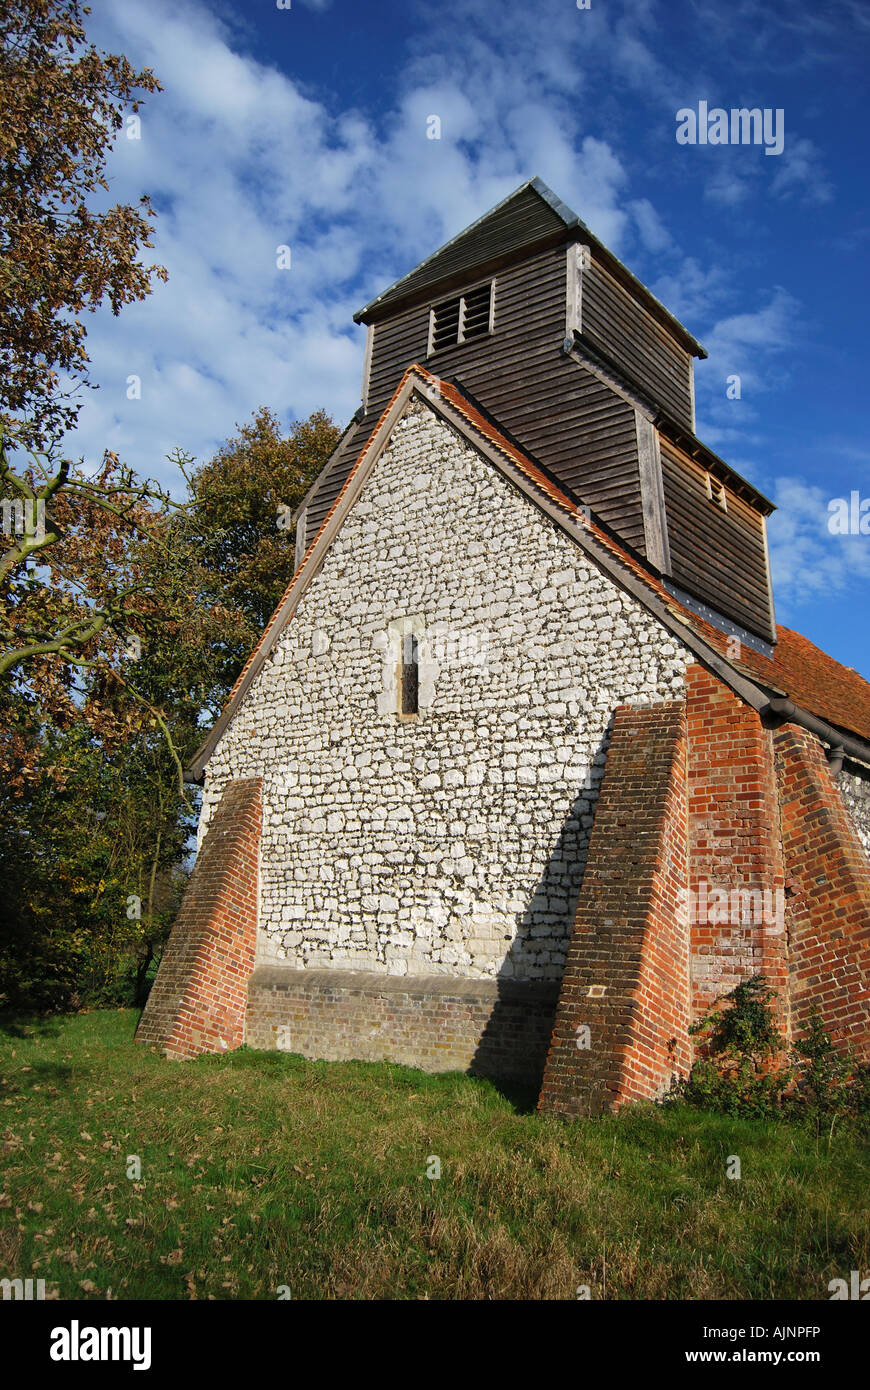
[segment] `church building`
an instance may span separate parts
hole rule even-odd
[[[692,1062],[691,1024],[740,981],[761,972],[776,990],[784,1035],[799,1037],[815,1007],[835,1040],[870,1061],[870,684],[775,619],[765,525],[774,505],[696,437],[693,372],[705,349],[541,181],[534,178],[358,312],[367,334],[361,405],[296,515],[296,573],[187,775],[203,786],[197,862],[136,1036],[178,1058],[240,1046],[287,1050],[310,1058],[387,1060],[431,1071],[466,1070],[539,1088],[541,1108],[566,1115],[599,1113],[660,1095]]]

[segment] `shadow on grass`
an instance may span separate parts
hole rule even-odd
[[[28,1014],[7,1012],[0,1014],[0,1034],[11,1038],[25,1040],[36,1037],[54,1038],[60,1035],[61,1030],[56,1016],[41,1018]]]
[[[484,1083],[508,1102],[511,1107],[518,1115],[533,1114],[536,1109],[539,1093],[538,1088],[531,1086],[527,1083],[496,1080],[491,1077],[472,1073],[470,1079]]]
[[[329,1086],[331,1073],[336,1079],[336,1086],[345,1087],[351,1078],[364,1086],[367,1081],[387,1083],[391,1086],[423,1093],[436,1091],[444,1094],[471,1085],[496,1094],[508,1103],[517,1115],[530,1114],[535,1111],[539,1092],[537,1087],[521,1082],[502,1081],[477,1071],[427,1072],[390,1061],[374,1062],[359,1059],[339,1061],[305,1058],[300,1054],[268,1049],[255,1049],[244,1045],[230,1052],[218,1054],[204,1054],[192,1060],[194,1065],[204,1068],[249,1068],[262,1072],[283,1071],[290,1075],[301,1074],[307,1082]]]
[[[35,1062],[25,1071],[20,1070],[15,1073],[14,1081],[6,1083],[5,1092],[23,1094],[38,1085],[43,1086],[47,1084],[56,1088],[69,1087],[74,1081],[82,1079],[81,1072],[76,1075],[74,1068],[65,1063]]]

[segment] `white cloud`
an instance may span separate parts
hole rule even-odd
[[[770,190],[776,195],[787,199],[802,194],[806,201],[820,204],[828,202],[833,198],[832,186],[821,164],[821,157],[813,142],[806,138],[789,139],[787,135],[783,152],[777,159],[777,166]]]
[[[705,196],[711,201],[726,207],[735,207],[744,202],[754,189],[750,179],[746,174],[738,174],[733,168],[722,165],[714,170],[705,187]]]
[[[720,264],[714,263],[708,267],[703,267],[695,257],[683,257],[675,271],[659,276],[650,287],[656,295],[676,317],[685,321],[706,319],[714,312],[715,306],[734,293],[733,276]]]
[[[142,109],[142,139],[119,139],[112,165],[112,200],[132,201],[148,190],[159,212],[153,258],[168,266],[170,281],[116,318],[100,311],[87,325],[97,393],[89,393],[72,448],[93,461],[109,446],[145,474],[160,472],[163,455],[176,444],[205,457],[262,403],[289,419],[325,405],[343,425],[359,404],[364,332],[352,324],[353,312],[533,174],[540,174],[618,255],[640,242],[644,254],[672,267],[654,286],[669,308],[690,323],[721,310],[728,286],[722,269],[684,258],[650,198],[630,197],[630,162],[620,158],[618,125],[585,125],[583,99],[592,82],[645,95],[670,142],[674,104],[671,71],[654,57],[655,7],[647,0],[581,11],[561,0],[504,8],[487,0],[456,0],[447,36],[437,10],[416,30],[405,65],[395,75],[396,97],[384,111],[334,108],[287,75],[243,52],[236,21],[197,1],[150,0],[148,7],[107,0],[89,23],[98,44],[154,68],[165,89]],[[728,365],[759,384],[767,371],[759,330],[773,338],[787,327],[781,298],[760,315],[719,320],[710,345]],[[127,401],[124,385],[131,372],[142,378],[142,400]],[[291,246],[292,269],[276,268],[276,247]],[[427,140],[427,116],[441,118],[441,140]]]
[[[644,246],[653,255],[672,248],[673,243],[672,238],[649,199],[639,199],[628,204],[628,208],[633,217]]]
[[[710,357],[696,368],[698,432],[713,448],[723,449],[763,443],[757,436],[754,440],[747,432],[759,417],[754,403],[761,394],[779,389],[788,381],[790,354],[797,342],[800,325],[800,307],[795,299],[782,288],[776,288],[764,307],[720,318],[703,338]],[[736,385],[728,379],[738,377]]]
[[[559,43],[542,44],[536,65],[515,49],[505,62],[494,62],[491,40],[481,39],[438,63],[411,58],[392,111],[330,110],[286,75],[239,51],[230,25],[201,4],[153,0],[147,8],[110,0],[90,24],[98,44],[155,70],[165,90],[143,106],[141,140],[119,139],[111,166],[111,200],[134,200],[148,190],[159,212],[153,258],[167,266],[171,277],[142,304],[128,306],[117,319],[101,310],[88,325],[93,378],[101,390],[88,394],[71,448],[93,462],[110,446],[143,473],[166,475],[161,458],[176,444],[205,457],[262,403],[288,418],[325,405],[343,425],[358,405],[364,333],[351,323],[354,310],[535,173],[582,203],[582,213],[604,239],[619,247],[628,218],[618,205],[627,180],[621,161],[606,140],[578,135],[569,100],[581,82]],[[134,373],[142,378],[142,400],[126,400],[126,379]],[[571,16],[571,29],[586,41],[602,20],[584,28],[580,12]],[[427,140],[427,116],[441,117],[442,139]],[[292,269],[277,269],[276,248],[291,247]],[[641,212],[649,235],[655,236],[656,211],[647,203]]]
[[[855,582],[870,579],[870,537],[858,535],[834,535],[828,530],[830,493],[795,476],[782,476],[776,479],[773,499],[779,508],[768,522],[772,573],[775,593],[787,605],[800,606],[818,600],[826,600],[854,589]]]

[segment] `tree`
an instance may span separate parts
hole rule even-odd
[[[201,602],[207,606],[216,601],[237,612],[235,638],[226,653],[225,681],[228,689],[270,617],[295,570],[295,547],[290,518],[334,449],[341,432],[322,409],[292,424],[287,437],[282,438],[280,424],[274,413],[264,406],[208,462],[191,472],[190,501],[196,505],[199,539],[195,547],[202,581]]]
[[[188,657],[188,633],[207,651],[210,641],[190,587],[188,540],[174,513],[115,460],[107,459],[96,481],[75,476],[50,498],[42,545],[12,547],[16,563],[4,556],[0,624],[0,844],[0,998],[19,1007],[61,1007],[79,1002],[140,1002],[145,974],[170,925],[178,872],[191,823],[192,803],[182,784],[182,765],[203,735],[198,726],[203,688]]]
[[[172,643],[183,626],[200,674],[189,664],[187,683],[190,696],[211,712],[227,692],[295,570],[295,549],[290,517],[334,447],[340,432],[322,410],[294,423],[284,439],[276,416],[264,407],[208,462],[188,475],[189,458],[178,451],[174,457],[188,490],[188,502],[175,503],[167,490],[137,478],[111,453],[91,478],[68,459],[57,460],[31,447],[22,466],[14,467],[5,439],[0,435],[0,490],[12,494],[21,510],[15,515],[8,501],[3,504],[19,531],[0,560],[0,686],[15,674],[58,707],[74,682],[73,668],[101,667],[160,718],[122,659],[133,648],[136,663],[146,639],[153,651],[162,631]]]
[[[87,998],[103,1002],[123,998],[124,980],[140,988],[168,925],[193,807],[181,784],[182,766],[200,742],[294,569],[292,535],[285,521],[333,448],[338,432],[322,411],[295,425],[285,440],[272,413],[263,411],[190,479],[185,455],[175,455],[188,487],[188,502],[177,505],[168,490],[138,478],[110,452],[92,476],[60,454],[59,435],[76,421],[78,389],[90,383],[83,316],[107,301],[114,312],[150,293],[152,277],[167,278],[163,267],[141,265],[138,253],[151,245],[151,202],[98,209],[109,151],[128,110],[136,115],[142,94],[161,89],[149,68],[137,73],[125,57],[99,52],[86,38],[80,0],[7,0],[0,12],[0,500],[7,543],[0,567],[0,1000],[55,1006]]]
[[[155,484],[141,482],[110,453],[95,477],[88,477],[66,457],[58,463],[31,449],[29,467],[14,469],[10,463],[4,439],[0,438],[0,484],[23,499],[24,528],[0,560],[0,686],[11,681],[40,700],[54,719],[71,701],[76,669],[103,669],[103,679],[122,684],[170,734],[159,712],[130,678],[130,662],[137,663],[143,641],[188,616],[193,596],[188,591],[187,559],[189,548],[184,528],[170,525],[172,517],[185,509]],[[17,525],[19,519],[6,501],[4,508]],[[177,456],[183,472],[186,459]]]
[[[167,745],[146,727],[131,730],[127,740],[110,753],[82,718],[65,731],[44,723],[40,730],[40,756],[34,757],[25,795],[10,785],[0,783],[0,1003],[18,1008],[63,1008],[86,1003],[142,1003],[146,974],[170,926],[183,883],[180,867],[190,824],[180,809]]]
[[[278,524],[299,501],[333,449],[338,432],[322,411],[294,424],[284,438],[274,414],[262,409],[205,466],[189,471],[187,503],[173,508],[109,457],[98,479],[82,480],[69,465],[69,483],[46,507],[52,540],[6,570],[5,649],[14,656],[0,685],[0,999],[19,1007],[64,1007],[84,1002],[143,1003],[143,987],[169,929],[182,882],[178,869],[192,826],[192,796],[180,786],[180,769],[201,742],[294,570],[293,531]],[[50,638],[68,630],[71,645]]]
[[[117,204],[98,212],[93,205],[100,190],[107,191],[106,159],[127,112],[138,113],[142,94],[161,90],[150,68],[137,73],[125,57],[103,53],[87,42],[82,18],[91,12],[76,0],[6,0],[0,11],[0,400],[0,412],[28,419],[31,441],[41,443],[73,425],[81,405],[60,387],[60,371],[80,385],[89,384],[83,315],[107,301],[116,315],[124,304],[147,297],[153,276],[168,278],[164,267],[139,263],[139,250],[151,246],[153,208],[145,195],[135,206]]]
[[[113,311],[150,293],[152,274],[166,279],[164,268],[139,264],[139,251],[150,244],[152,206],[144,195],[137,207],[116,205],[98,212],[93,203],[107,187],[106,159],[127,111],[139,112],[140,94],[160,90],[150,68],[138,73],[124,56],[105,54],[87,41],[83,19],[90,11],[76,0],[7,0],[0,13],[0,494],[3,531],[11,540],[0,559],[0,682],[23,682],[18,697],[50,698],[55,719],[73,682],[72,665],[111,659],[113,645],[138,623],[159,621],[137,575],[120,577],[120,555],[147,527],[163,529],[170,501],[166,492],[136,480],[111,453],[90,479],[67,458],[57,458],[59,433],[76,421],[76,388],[89,381],[83,314],[108,300]],[[115,548],[112,556],[99,555],[100,541]],[[59,372],[67,373],[70,389],[61,389]]]

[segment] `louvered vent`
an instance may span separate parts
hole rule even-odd
[[[722,483],[707,473],[706,476],[706,489],[708,498],[723,511],[727,511],[727,497],[725,489]]]
[[[491,330],[493,281],[455,298],[443,302],[431,309],[429,355],[444,348],[463,343],[474,338],[487,335]]]
[[[458,342],[462,303],[461,297],[445,302],[432,310],[431,345],[430,352],[436,352],[445,347],[454,345]]]
[[[490,329],[490,312],[492,287],[491,283],[472,291],[463,298],[463,308],[460,337],[461,341],[487,334]]]

